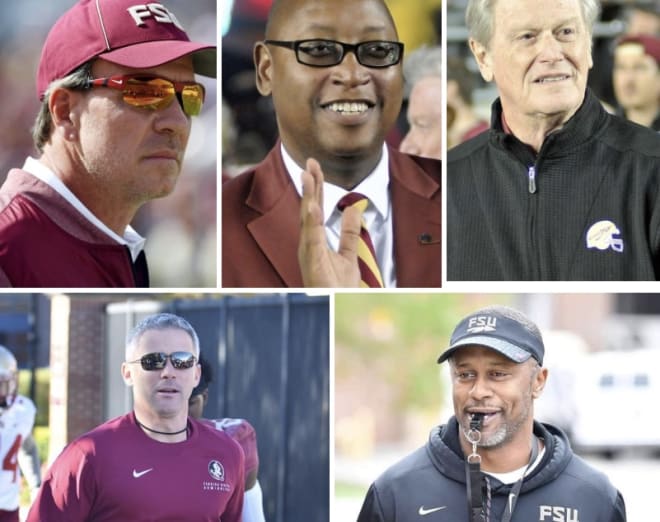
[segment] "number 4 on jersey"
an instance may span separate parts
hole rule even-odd
[[[13,472],[13,478],[12,482],[16,482],[17,478],[18,460],[18,452],[21,446],[22,437],[21,435],[17,435],[12,445],[9,449],[3,460],[2,465],[2,470],[7,470]]]

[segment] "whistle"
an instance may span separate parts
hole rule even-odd
[[[470,426],[470,430],[482,431],[481,430],[482,424],[485,414],[483,413],[474,413],[471,415]]]

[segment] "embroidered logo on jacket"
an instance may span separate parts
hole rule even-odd
[[[615,252],[623,252],[624,248],[623,240],[620,236],[620,231],[612,221],[606,220],[595,222],[588,230],[586,236],[586,240],[587,248],[595,248],[602,251],[612,248]]]
[[[579,514],[577,509],[565,507],[541,505],[539,508],[539,521],[558,522],[579,522]]]
[[[211,460],[208,465],[208,470],[211,477],[217,480],[224,481],[225,477],[225,473],[223,465],[217,460]]]
[[[207,468],[209,475],[215,480],[204,480],[202,483],[202,490],[210,492],[222,492],[231,493],[233,489],[232,484],[228,483],[225,479],[231,479],[231,477],[226,477],[225,470],[221,462],[217,460],[211,460],[208,464]]]

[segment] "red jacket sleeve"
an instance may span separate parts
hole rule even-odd
[[[27,522],[87,522],[95,495],[96,483],[88,457],[76,444],[71,444],[64,449],[51,466],[27,517]]]

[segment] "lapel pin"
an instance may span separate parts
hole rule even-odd
[[[423,233],[418,236],[418,239],[419,243],[423,245],[440,244],[441,240],[434,240],[431,234],[427,233]]]

